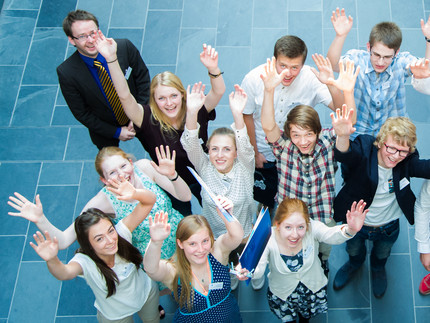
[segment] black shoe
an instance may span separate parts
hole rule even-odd
[[[324,271],[324,275],[328,278],[329,271],[329,267],[328,260],[321,260],[321,265]]]
[[[340,269],[339,269],[335,276],[334,283],[333,281],[333,286],[334,290],[339,290],[343,288],[350,280],[355,272],[356,272],[358,268],[353,267],[348,260]]]
[[[383,268],[379,270],[373,270],[372,268],[372,285],[373,293],[376,298],[382,298],[384,295],[386,291],[387,287],[387,280],[385,268]]]

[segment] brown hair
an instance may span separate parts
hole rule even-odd
[[[306,59],[307,55],[307,47],[303,40],[296,36],[290,35],[286,35],[277,40],[274,47],[274,56],[276,59],[280,55],[284,56],[288,58],[296,58],[301,56],[303,59],[302,63],[304,63]]]
[[[308,210],[306,203],[299,199],[285,198],[279,205],[276,211],[275,217],[274,217],[273,221],[276,226],[280,225],[282,222],[296,212],[302,214],[302,215],[306,222],[307,226],[306,230],[308,231],[310,227],[310,218]]]
[[[182,96],[182,102],[180,111],[178,115],[178,120],[182,120],[182,123],[179,129],[183,129],[185,118],[187,106],[186,105],[186,91],[179,77],[168,71],[166,71],[155,75],[151,82],[150,89],[150,100],[149,104],[153,118],[160,123],[161,131],[169,133],[169,132],[176,131],[174,127],[171,124],[170,120],[159,108],[155,100],[155,89],[160,85],[176,88],[181,94]]]
[[[71,28],[73,23],[77,21],[92,21],[96,24],[97,28],[99,28],[99,24],[97,18],[92,14],[91,13],[84,10],[77,9],[77,10],[69,12],[67,16],[64,18],[62,26],[64,31],[67,36],[72,38],[75,37],[72,33],[72,32]]]
[[[187,306],[189,310],[192,308],[194,293],[192,286],[192,275],[191,266],[185,254],[183,249],[180,248],[176,240],[176,263],[174,264],[176,268],[176,274],[173,283],[173,288],[174,296],[180,307]],[[181,220],[177,226],[176,235],[176,239],[182,242],[186,241],[194,234],[203,229],[207,229],[210,237],[212,248],[215,240],[213,233],[207,219],[201,215],[189,215]],[[181,295],[178,297],[178,280],[180,280],[181,290]]]
[[[401,45],[402,41],[402,34],[401,30],[398,25],[393,22],[381,22],[374,26],[371,31],[369,37],[369,41],[370,47],[373,47],[376,42],[381,42],[390,49],[394,49],[395,52],[397,52]]]
[[[118,155],[128,160],[134,160],[134,156],[130,154],[125,153],[123,150],[118,147],[112,146],[108,147],[105,147],[100,150],[97,155],[95,159],[95,168],[97,172],[100,176],[104,178],[102,166],[102,163],[109,157]]]
[[[390,117],[385,121],[380,130],[378,134],[374,143],[375,146],[380,147],[387,141],[387,137],[391,135],[393,139],[396,143],[400,145],[404,145],[409,147],[412,154],[415,150],[415,147],[417,142],[416,127],[409,118],[405,117]]]
[[[309,129],[315,133],[318,136],[322,129],[318,113],[315,109],[309,106],[305,105],[298,105],[292,109],[287,115],[287,119],[284,125],[284,132],[287,137],[291,139],[290,134],[291,126],[294,125],[298,126],[304,129]]]

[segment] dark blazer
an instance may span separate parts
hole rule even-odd
[[[344,184],[334,201],[334,220],[346,222],[346,213],[350,208],[353,202],[362,199],[366,202],[366,209],[371,205],[377,189],[378,183],[378,156],[377,158],[378,147],[374,146],[375,137],[368,135],[360,135],[351,143],[348,151],[343,153],[335,148],[335,159],[342,163],[343,170]],[[404,179],[410,182],[410,177],[430,178],[430,160],[421,160],[417,151],[407,157],[393,168],[393,176],[394,188],[397,201],[402,211],[410,224],[414,224],[414,210],[415,196],[411,189],[410,184],[400,189],[400,182]]]
[[[109,107],[102,93],[87,66],[80,56],[78,50],[56,68],[62,93],[71,111],[77,120],[89,129],[89,131],[108,138],[113,138],[118,127],[112,111]],[[124,74],[129,67],[133,68],[128,81],[128,85],[132,94],[140,104],[148,104],[150,92],[150,79],[149,72],[136,47],[128,39],[117,39],[117,53],[118,61]]]

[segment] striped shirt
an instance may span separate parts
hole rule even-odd
[[[320,134],[313,151],[310,155],[303,155],[290,139],[282,136],[275,143],[269,143],[277,160],[277,167],[279,180],[278,185],[277,201],[280,203],[287,197],[301,199],[307,204],[311,218],[322,222],[327,223],[332,219],[332,213],[333,201],[335,197],[335,173],[337,169],[337,164],[334,158],[334,148],[336,137],[333,129],[323,129]]]

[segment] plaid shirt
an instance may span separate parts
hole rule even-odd
[[[356,81],[354,94],[357,111],[357,122],[355,126],[356,132],[350,137],[353,138],[360,134],[366,134],[376,136],[384,122],[390,117],[401,116],[407,116],[406,108],[405,87],[406,78],[411,75],[408,72],[407,65],[417,59],[408,52],[401,52],[394,58],[391,64],[383,73],[377,74],[372,65],[370,59],[370,53],[365,50],[349,50],[342,58],[354,61],[355,66],[360,66],[360,72]],[[416,88],[414,82],[411,84]]]
[[[333,129],[323,129],[320,134],[312,154],[308,155],[302,155],[297,147],[288,138],[280,137],[277,142],[269,143],[277,160],[278,179],[279,178],[277,199],[280,204],[285,197],[301,199],[306,203],[309,209],[309,213],[312,219],[327,223],[332,219],[332,213],[333,201],[335,197],[335,173],[337,169],[337,164],[334,158],[334,148],[336,137]]]

